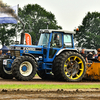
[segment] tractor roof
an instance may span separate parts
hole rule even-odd
[[[69,34],[75,34],[75,32],[73,31],[61,30],[48,29],[40,29],[40,31],[38,32],[43,33],[48,33],[57,32],[61,32]]]

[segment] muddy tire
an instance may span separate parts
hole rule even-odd
[[[8,59],[8,57],[6,56],[2,56],[0,59],[0,77],[4,79],[12,79],[13,77],[11,69],[5,68],[3,65],[3,59]]]
[[[54,75],[50,74],[46,74],[45,70],[41,70],[41,71],[38,70],[37,72],[38,76],[44,80],[54,80]]]
[[[70,81],[74,81],[72,82],[77,81],[81,81],[84,76],[86,71],[86,67],[85,60],[81,54],[74,52],[65,52],[61,54],[56,57],[53,64],[53,71],[54,75],[57,80]]]
[[[12,73],[15,78],[20,81],[27,81],[32,80],[36,73],[37,65],[36,61],[31,57],[27,56],[19,56],[21,57],[17,57],[14,61],[12,65]]]

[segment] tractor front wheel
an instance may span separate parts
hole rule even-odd
[[[21,57],[17,57],[14,61],[12,65],[12,73],[14,77],[18,80],[23,81],[27,81],[32,80],[36,73],[37,64],[35,60],[31,57],[27,56],[19,56]]]
[[[55,60],[54,59],[53,67],[53,71],[55,78],[59,80],[70,81],[78,81],[82,80],[83,76],[84,77],[86,70],[86,66],[85,61],[81,54],[80,54],[76,52],[65,52],[57,56]]]
[[[2,56],[0,59],[0,77],[4,79],[12,79],[13,77],[11,68],[5,68],[3,64],[3,60],[5,59],[9,59],[8,58],[7,56]]]

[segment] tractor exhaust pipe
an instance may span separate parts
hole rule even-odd
[[[23,26],[23,30],[21,34],[20,44],[24,44],[25,31],[25,25],[19,17],[18,19],[21,23]]]

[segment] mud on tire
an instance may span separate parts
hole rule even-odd
[[[53,71],[54,75],[57,80],[70,81],[81,81],[85,74],[86,70],[86,66],[85,61],[82,55],[76,52],[70,52],[72,51],[68,52],[64,52],[56,57],[53,63]]]
[[[19,56],[21,57],[17,57],[14,61],[12,65],[12,73],[14,77],[18,80],[23,81],[27,81],[32,80],[36,73],[37,65],[36,61],[31,57],[27,56]]]

